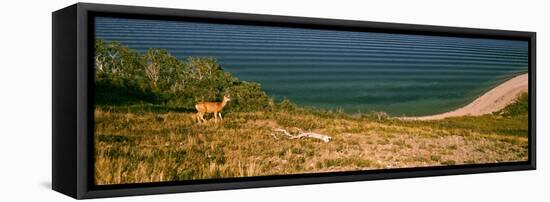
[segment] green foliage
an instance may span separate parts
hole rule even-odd
[[[158,102],[156,95],[150,87],[146,84],[142,66],[139,56],[130,49],[116,42],[107,43],[101,40],[97,40],[95,44],[95,92],[96,104],[102,105],[107,104],[116,105],[146,102],[154,103]]]
[[[284,98],[278,105],[279,108],[283,110],[290,111],[294,111],[298,109],[298,106],[294,103],[288,99],[286,98]]]
[[[179,60],[175,57],[169,54],[166,50],[160,49],[149,49],[146,53],[142,55],[140,59],[143,60],[144,68],[144,72],[148,82],[148,84],[151,88],[161,90],[169,90],[173,92],[177,91],[182,84],[184,80],[184,64]]]
[[[513,117],[524,116],[528,116],[528,112],[529,108],[528,109],[529,103],[529,98],[528,93],[524,93],[516,99],[516,100],[513,104],[509,105],[506,107],[501,111],[497,113],[505,117]]]
[[[236,82],[236,85],[232,85],[229,89],[232,95],[232,104],[228,109],[232,111],[255,111],[264,109],[268,109],[268,108],[272,102],[264,91],[261,90],[261,85],[258,83],[242,81],[243,82]]]
[[[154,103],[158,103],[159,100],[156,93],[147,88],[140,87],[138,83],[130,81],[124,82],[119,82],[106,79],[97,79],[95,83],[95,101],[97,105],[127,105],[131,104]]]
[[[117,42],[106,42],[98,39],[95,44],[95,81],[96,105],[118,105],[147,104],[164,105],[173,108],[180,108],[192,110],[197,102],[206,101],[219,101],[225,95],[230,95],[232,101],[227,105],[228,111],[252,111],[264,109],[269,106],[270,100],[265,92],[261,90],[261,85],[257,83],[242,81],[229,73],[224,71],[215,58],[211,57],[190,57],[183,61],[178,59],[163,49],[151,49],[140,55],[131,49]]]

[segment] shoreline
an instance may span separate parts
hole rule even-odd
[[[513,102],[522,92],[528,92],[528,73],[525,73],[508,80],[483,94],[467,105],[463,107],[447,112],[439,114],[423,116],[403,117],[398,117],[398,119],[405,120],[439,120],[451,117],[468,116],[480,116],[496,112],[504,108]]]

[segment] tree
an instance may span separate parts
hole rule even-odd
[[[146,102],[157,102],[156,97],[149,86],[145,81],[143,63],[138,54],[131,49],[117,42],[106,42],[102,40],[96,40],[95,47],[95,67],[96,71],[95,76],[95,96],[97,104],[122,104]]]
[[[146,75],[149,80],[152,87],[160,89],[168,89],[175,88],[171,91],[177,90],[176,85],[183,85],[184,81],[183,74],[184,66],[183,62],[182,62],[175,57],[169,54],[166,50],[162,49],[149,49],[143,56],[145,71]]]
[[[192,109],[197,102],[204,101],[217,101],[226,94],[231,94],[232,102],[228,107],[228,111],[250,111],[262,109],[269,105],[269,100],[267,94],[261,90],[261,85],[257,83],[241,81],[229,72],[225,72],[214,57],[189,57],[184,61],[178,59],[163,49],[151,49],[140,55],[129,48],[117,42],[108,42],[97,40],[95,46],[96,92],[96,103],[103,104],[122,104],[145,103],[162,104],[185,108]]]

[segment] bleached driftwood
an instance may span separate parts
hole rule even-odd
[[[307,132],[305,133],[300,130],[300,133],[296,135],[294,135],[290,134],[287,130],[281,128],[277,128],[272,130],[275,132],[279,132],[286,136],[290,139],[309,138],[313,138],[321,140],[328,143],[332,138],[332,137],[325,135],[311,132]],[[276,139],[278,139],[276,135],[273,133],[270,135],[272,136]]]

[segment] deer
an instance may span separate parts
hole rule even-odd
[[[201,123],[206,122],[206,119],[204,119],[204,115],[207,113],[213,113],[215,121],[216,123],[217,121],[218,115],[221,121],[223,121],[222,115],[221,114],[221,110],[226,106],[227,102],[231,100],[229,95],[224,95],[223,100],[220,102],[200,102],[195,105],[195,107],[197,111],[196,117],[198,122]]]

